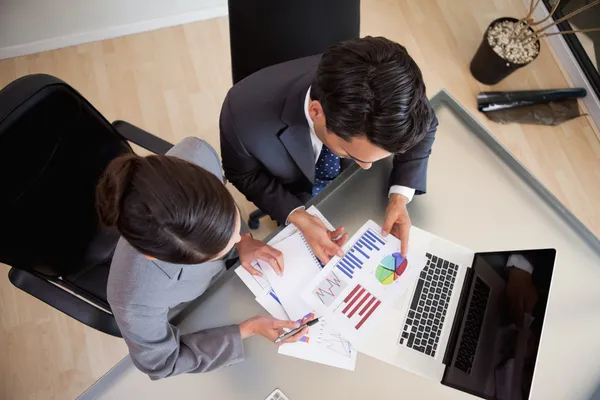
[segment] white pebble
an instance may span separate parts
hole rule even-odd
[[[494,25],[489,29],[487,39],[489,44],[496,53],[504,59],[514,64],[525,64],[530,62],[536,57],[540,50],[539,44],[538,40],[532,39],[526,39],[532,30],[524,23],[519,23],[512,21],[504,21]]]

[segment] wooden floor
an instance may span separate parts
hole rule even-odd
[[[76,88],[110,120],[124,119],[172,142],[191,135],[202,137],[218,149],[218,117],[222,100],[231,84],[227,18],[220,18],[187,25],[12,59],[0,61],[0,87],[23,75],[31,73],[47,73],[60,77]],[[488,23],[500,16],[522,16],[525,10],[521,0],[462,0],[458,2],[442,0],[362,0],[362,34],[385,36],[405,45],[422,69],[430,96],[444,87],[487,126],[510,151],[528,168],[596,234],[600,234],[600,145],[588,120],[584,118],[569,122],[559,127],[503,126],[487,122],[476,111],[475,93],[490,88],[479,84],[469,75],[468,64]],[[21,292],[13,289],[6,278],[7,266],[0,268],[0,399],[73,399],[127,353],[124,343],[88,328]],[[543,45],[539,58],[498,85],[494,89],[530,89],[564,87],[568,85],[548,47]],[[236,194],[245,215],[254,208]]]

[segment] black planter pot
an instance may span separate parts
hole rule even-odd
[[[529,64],[530,62],[522,64],[514,64],[502,58],[493,50],[488,41],[488,33],[491,27],[498,23],[506,21],[518,21],[516,18],[504,17],[495,20],[489,25],[484,34],[483,39],[479,47],[470,64],[470,70],[474,78],[480,82],[489,85],[496,84],[516,70]],[[534,58],[535,59],[539,54],[539,50]],[[536,42],[539,49],[539,41]]]

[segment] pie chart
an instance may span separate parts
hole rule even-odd
[[[408,260],[402,256],[399,252],[397,252],[383,258],[377,267],[375,273],[376,278],[380,283],[384,285],[388,285],[392,283],[399,278],[406,269],[408,265]]]

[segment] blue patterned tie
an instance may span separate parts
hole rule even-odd
[[[341,167],[340,166],[340,158],[334,154],[324,145],[323,146],[315,167],[315,182],[312,191],[312,195],[315,196],[329,184],[339,175]]]

